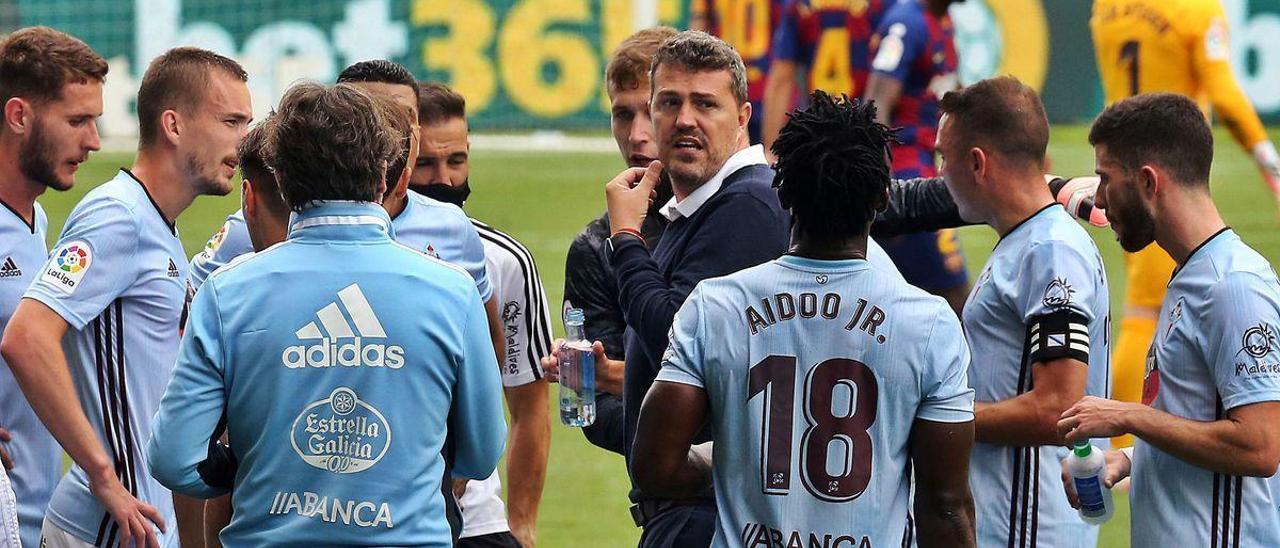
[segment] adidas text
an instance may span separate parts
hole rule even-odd
[[[356,337],[349,342],[342,342],[325,338],[312,345],[296,345],[287,347],[282,354],[282,364],[289,368],[300,368],[307,366],[318,368],[325,368],[337,365],[348,367],[362,366],[373,367],[386,367],[390,369],[398,369],[404,366],[404,348],[398,345],[389,345],[374,343],[364,344],[360,337]]]

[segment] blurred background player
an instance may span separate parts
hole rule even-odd
[[[1219,118],[1237,143],[1251,153],[1266,182],[1280,201],[1280,159],[1258,116],[1233,75],[1230,60],[1230,40],[1225,15],[1219,0],[1095,0],[1090,26],[1107,105],[1141,93],[1163,91],[1181,94],[1197,102],[1201,108]],[[1120,401],[1140,402],[1145,359],[1157,326],[1158,312],[1176,263],[1159,246],[1154,245],[1126,254],[1126,290],[1123,314],[1116,342],[1113,397]],[[1132,437],[1123,436],[1115,440],[1120,447],[1132,445]]]
[[[101,145],[95,120],[103,113],[102,87],[108,68],[106,61],[79,39],[43,26],[18,30],[0,42],[0,99],[3,103],[3,122],[0,126],[0,202],[8,212],[0,212],[0,307],[0,330],[7,324],[23,295],[47,260],[46,237],[47,216],[36,199],[49,188],[66,191],[74,184],[77,168]],[[0,443],[0,467],[7,473],[17,499],[16,518],[21,530],[22,545],[38,547],[45,510],[62,473],[62,450],[26,400],[8,366],[0,358]],[[0,521],[6,514],[7,507],[0,510]]]
[[[198,497],[218,496],[235,487],[233,518],[222,537],[227,545],[381,545],[450,546],[451,540],[439,488],[444,469],[440,453],[447,431],[457,439],[454,469],[460,476],[478,478],[491,474],[501,456],[504,431],[495,360],[482,304],[467,271],[392,241],[389,214],[378,203],[386,191],[386,170],[407,144],[404,132],[391,126],[388,116],[401,115],[405,129],[413,124],[407,108],[391,103],[381,106],[376,97],[349,84],[300,84],[286,92],[267,132],[268,158],[293,217],[286,242],[217,270],[196,295],[178,363],[159,409],[146,455],[155,477],[171,488]],[[211,463],[204,443],[224,420],[236,460]],[[316,351],[333,344],[333,353]]]
[[[751,144],[762,143],[763,118],[765,114],[765,91],[766,79],[774,69],[771,63],[771,44],[786,4],[786,0],[690,0],[690,29],[703,31],[721,38],[734,47],[743,59],[747,71],[748,101],[753,105],[753,112],[748,125],[748,136]],[[791,97],[786,97],[784,107],[791,105]]]
[[[503,507],[501,479],[496,471],[484,480],[467,482],[459,498],[463,527],[457,546],[473,548],[535,546],[536,522],[544,483],[551,435],[548,408],[548,384],[539,366],[539,359],[550,352],[551,331],[548,304],[532,253],[514,238],[473,218],[468,218],[483,242],[488,275],[493,289],[493,302],[499,306],[505,357],[500,366],[503,388],[510,416],[507,465],[507,505]],[[469,194],[469,140],[464,97],[441,83],[423,83],[418,117],[421,128],[421,143],[411,181],[413,186],[435,199],[462,208]]]
[[[1107,486],[1132,474],[1130,541],[1134,548],[1164,548],[1172,546],[1280,546],[1280,521],[1276,516],[1280,490],[1276,474],[1280,453],[1280,377],[1276,374],[1280,348],[1276,345],[1280,324],[1280,286],[1272,265],[1225,224],[1210,195],[1210,173],[1214,151],[1212,131],[1198,106],[1185,96],[1156,92],[1122,100],[1107,108],[1096,120],[1089,134],[1102,180],[1099,197],[1122,248],[1132,252],[1155,244],[1175,258],[1177,268],[1160,311],[1159,336],[1150,349],[1142,403],[1087,397],[1064,413],[1058,426],[1068,442],[1124,434],[1136,435],[1136,446],[1108,453]]]
[[[772,48],[772,59],[765,89],[765,103],[756,107],[763,113],[763,134],[761,142],[769,150],[780,129],[787,120],[786,116],[796,95],[797,78],[803,76],[808,91],[822,90],[837,97],[843,95],[859,97],[865,89],[870,68],[870,38],[885,10],[883,0],[868,0],[857,2],[837,2],[806,0],[795,0],[787,4],[776,32]]]
[[[939,116],[938,101],[947,92],[959,88],[953,24],[946,10],[957,0],[904,0],[887,9],[872,38],[872,70],[863,97],[876,103],[879,122],[897,128],[898,145],[893,148],[894,178],[932,177],[936,173],[934,152]],[[925,232],[879,240],[908,282],[947,299],[956,313],[960,314],[969,289],[965,262],[956,233],[952,230],[942,230],[935,233]]]
[[[719,515],[714,546],[766,545],[836,545],[885,546],[912,545],[908,498],[912,471],[915,479],[914,522],[920,546],[974,547],[974,509],[968,486],[967,464],[973,440],[973,395],[966,374],[970,357],[959,322],[945,301],[906,284],[896,272],[883,270],[867,262],[868,230],[877,209],[884,207],[891,173],[886,159],[893,132],[874,120],[874,107],[815,93],[809,106],[793,115],[775,143],[778,196],[794,220],[790,250],[778,260],[699,284],[678,312],[662,368],[643,404],[633,457],[633,472],[642,490],[674,498],[699,496],[715,481]],[[713,463],[690,446],[707,419],[717,434]],[[843,463],[833,473],[828,462]]]
[[[1069,504],[1060,487],[1059,448],[1063,443],[1056,424],[1062,412],[1084,395],[1107,397],[1109,378],[1109,295],[1100,252],[1086,231],[1058,204],[1043,183],[1043,170],[1050,129],[1038,93],[1010,76],[982,81],[944,97],[937,146],[944,177],[965,218],[980,219],[1001,236],[963,309],[963,327],[975,360],[968,376],[976,397],[975,437],[970,484],[977,507],[977,542],[983,546],[1042,546],[1087,548],[1096,545],[1097,527],[1085,524]]]
[[[173,495],[152,478],[141,451],[178,352],[179,329],[186,312],[186,257],[174,223],[199,195],[225,195],[231,191],[237,163],[236,149],[250,122],[251,106],[245,70],[231,59],[197,48],[175,48],[154,59],[143,78],[137,99],[140,136],[135,166],[89,192],[73,210],[43,271],[23,297],[0,347],[20,386],[46,426],[76,463],[59,483],[46,515],[41,542],[54,547],[157,542],[151,523],[160,527],[160,546],[177,545],[179,531],[187,545],[201,544],[203,504]]]

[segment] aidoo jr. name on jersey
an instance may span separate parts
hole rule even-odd
[[[826,293],[820,296],[816,293],[804,292],[797,295],[784,292],[759,299],[759,305],[750,305],[743,311],[753,336],[774,325],[798,318],[805,319],[820,317],[825,320],[842,320],[842,296],[837,293]],[[846,331],[860,330],[875,338],[878,343],[883,344],[887,341],[886,335],[876,331],[888,319],[884,310],[864,299],[858,298],[844,327]],[[825,283],[825,275],[817,276],[818,283]]]

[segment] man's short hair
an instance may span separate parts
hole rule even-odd
[[[963,89],[946,93],[940,102],[941,111],[948,116],[947,127],[966,147],[976,146],[996,151],[1008,158],[1034,164],[1038,169],[1043,166],[1049,139],[1049,127],[1042,102],[1037,92],[1014,77],[1004,76],[980,81]]]
[[[392,133],[396,143],[396,149],[389,163],[386,174],[387,192],[391,192],[399,177],[407,168],[415,121],[411,110],[400,102],[383,95],[373,95],[378,108],[382,109],[387,122],[388,128]]]
[[[466,105],[464,97],[445,84],[433,82],[424,82],[420,84],[421,91],[419,99],[419,121],[422,126],[433,125],[459,118],[465,119],[466,111]]]
[[[137,109],[139,125],[139,142],[141,149],[153,145],[162,133],[161,114],[168,110],[182,110],[190,112],[203,103],[210,85],[212,73],[217,72],[247,83],[248,75],[240,64],[229,58],[207,50],[191,47],[180,47],[171,49],[152,61],[144,75],[137,96]]]
[[[1153,164],[1164,168],[1182,185],[1208,185],[1213,155],[1213,134],[1204,114],[1194,101],[1181,95],[1170,93],[1151,93],[1134,96],[1118,102],[1105,109],[1094,122],[1089,134],[1089,143],[1094,146],[1106,146],[1108,155],[1117,160],[1126,171],[1139,169],[1144,165]]]
[[[610,93],[637,88],[648,79],[653,59],[660,46],[667,40],[679,33],[675,28],[660,26],[640,30],[622,41],[614,51],[605,69],[607,87]]]
[[[246,135],[237,148],[240,169],[244,178],[252,182],[254,190],[264,198],[264,205],[274,213],[287,214],[289,208],[285,205],[275,174],[271,171],[266,155],[267,151],[266,146],[270,132],[273,131],[273,119],[269,117],[254,126]]]
[[[379,189],[384,183],[385,170],[398,149],[394,130],[389,127],[386,114],[372,95],[350,84],[339,84],[329,87],[315,83],[304,83],[293,86],[286,92],[273,119],[273,130],[268,134],[266,155],[281,187],[281,193],[289,207],[296,211],[317,200],[348,200],[374,202],[380,198]]]
[[[384,59],[378,59],[358,62],[344,69],[337,78],[337,83],[382,83],[407,86],[413,90],[416,99],[420,99],[421,95],[419,84],[410,71],[400,64]]]
[[[21,97],[36,104],[61,99],[62,89],[66,84],[79,84],[103,81],[108,72],[108,63],[82,41],[70,35],[47,27],[40,26],[20,29],[10,34],[0,42],[0,105],[15,97]]]
[[[748,101],[745,63],[735,49],[723,40],[701,31],[683,31],[664,41],[653,57],[650,73],[651,90],[656,84],[653,79],[662,63],[693,71],[728,71],[732,77],[731,90],[739,106]]]
[[[896,142],[892,129],[877,122],[875,105],[844,97],[837,99],[820,90],[813,93],[809,105],[792,113],[771,148],[777,158],[774,184],[782,207],[791,210],[793,220],[802,235],[830,241],[867,234],[878,205],[883,205],[891,176],[889,163],[892,143]]]

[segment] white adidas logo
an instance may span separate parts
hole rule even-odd
[[[22,276],[22,272],[11,257],[7,257],[2,266],[0,266],[0,278],[18,277]]]
[[[317,341],[313,344],[301,344],[286,347],[282,354],[282,364],[289,368],[301,368],[305,366],[324,368],[336,365],[351,367],[357,366],[399,368],[404,366],[404,350],[402,346],[363,342],[367,338],[383,339],[387,336],[379,320],[358,285],[354,283],[338,292],[338,300],[316,311],[318,322],[313,321],[294,332],[298,339],[305,341]],[[346,310],[347,315],[343,314],[342,307]]]

